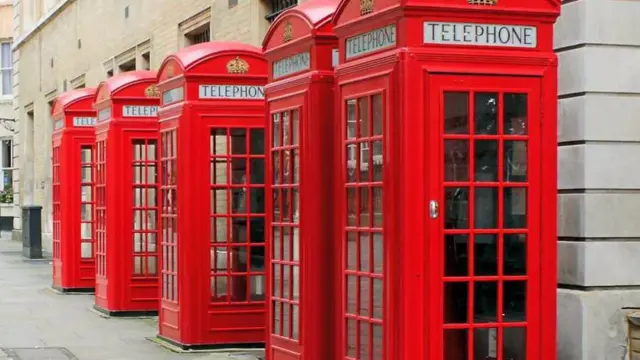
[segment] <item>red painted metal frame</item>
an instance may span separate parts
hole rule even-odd
[[[52,136],[53,194],[53,275],[52,288],[62,292],[88,292],[94,290],[95,281],[94,241],[93,236],[93,182],[94,176],[93,172],[92,157],[95,135],[91,120],[95,121],[96,114],[91,105],[96,89],[86,88],[61,94],[54,102],[52,109],[53,132]],[[85,119],[80,122],[88,126],[74,126],[74,118]]]
[[[458,360],[454,354],[443,354],[443,269],[444,231],[440,218],[430,221],[428,208],[430,200],[439,200],[440,208],[444,209],[442,169],[443,165],[442,96],[444,89],[463,89],[470,92],[482,89],[503,92],[516,88],[530,95],[528,115],[531,125],[539,127],[529,132],[528,142],[540,144],[529,148],[529,192],[528,197],[529,227],[524,230],[534,237],[527,244],[529,266],[526,278],[531,282],[527,296],[527,359],[555,359],[556,293],[556,151],[557,60],[552,47],[554,22],[559,14],[560,2],[556,0],[523,1],[519,0],[500,0],[496,6],[469,5],[466,0],[377,0],[371,13],[361,15],[360,0],[341,0],[333,20],[334,29],[340,40],[340,65],[336,70],[342,136],[345,140],[346,100],[376,93],[382,93],[384,113],[384,228],[384,268],[383,345],[384,359],[411,359]],[[423,44],[423,21],[432,21],[495,24],[529,25],[537,28],[537,48],[519,49],[473,46]],[[345,39],[391,24],[396,24],[397,38],[395,46],[349,60],[345,58]],[[350,294],[343,277],[341,302],[344,309],[337,316],[340,359],[371,359],[373,354],[346,356],[350,339],[344,321],[352,317],[344,307]],[[343,191],[337,198],[342,204],[336,214],[340,229],[346,229],[347,197]],[[338,189],[345,187],[346,145],[343,139],[341,175],[336,179]],[[350,253],[344,254],[345,235],[340,233],[336,245],[343,250],[343,262]],[[495,356],[501,360],[502,348],[498,348]],[[491,280],[505,280],[504,273]],[[468,353],[468,360],[474,359],[473,351]],[[347,264],[343,264],[344,273],[348,274]],[[498,235],[508,232],[499,228]],[[484,324],[472,327],[491,327]]]
[[[232,195],[263,192],[264,184],[260,179],[265,173],[246,171],[234,182],[229,175],[223,182],[215,173],[224,164],[228,174],[239,161],[250,166],[264,161],[264,154],[259,152],[249,153],[249,137],[245,138],[246,153],[236,154],[235,147],[216,147],[212,140],[222,139],[215,135],[217,130],[229,135],[244,131],[248,134],[261,134],[259,145],[264,146],[265,100],[199,99],[199,85],[218,84],[264,86],[267,80],[267,65],[260,50],[250,45],[230,42],[209,42],[188,47],[165,59],[159,72],[158,81],[162,102],[159,112],[161,140],[161,239],[163,255],[161,283],[162,293],[159,318],[159,337],[183,348],[241,346],[263,346],[265,339],[266,305],[262,295],[252,291],[264,283],[264,272],[253,269],[241,270],[239,254],[245,254],[247,263],[253,263],[252,250],[262,252],[266,243],[237,243],[233,241],[242,234],[229,232],[229,225],[241,218],[252,224],[265,214],[251,210],[245,214],[228,214],[232,207]],[[217,191],[225,192],[226,212],[218,214],[218,208],[213,205]],[[229,266],[224,270],[218,269],[218,261]],[[225,253],[224,259],[217,256]],[[233,139],[227,136],[225,142]],[[225,289],[226,295],[219,294]]]
[[[98,115],[98,122],[96,126],[96,173],[97,181],[95,194],[97,198],[96,211],[96,271],[95,309],[110,315],[139,315],[145,313],[156,313],[159,305],[159,253],[158,249],[159,217],[159,178],[157,174],[159,167],[159,128],[156,112],[132,116],[123,110],[128,106],[158,107],[159,101],[155,85],[158,75],[153,71],[135,71],[121,74],[104,81],[97,88],[94,107]]]
[[[309,68],[275,79],[272,70],[266,92],[267,102],[267,137],[269,141],[267,223],[270,265],[267,293],[272,295],[269,304],[269,335],[267,339],[267,359],[315,359],[322,360],[335,358],[332,299],[337,291],[335,284],[336,259],[331,240],[333,236],[332,218],[327,215],[333,210],[333,162],[335,130],[333,119],[335,115],[333,106],[334,94],[332,51],[337,48],[337,41],[330,21],[337,4],[327,0],[312,0],[284,12],[271,26],[263,42],[263,48],[271,70],[275,62],[297,54],[309,52],[310,59]],[[284,32],[291,30],[291,39],[285,39]],[[281,214],[284,209],[289,209],[292,213]],[[288,184],[283,183],[289,177]]]

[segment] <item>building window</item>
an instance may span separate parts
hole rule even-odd
[[[140,59],[138,70],[149,70],[150,68],[150,52],[146,52],[146,53],[141,54]]]
[[[296,6],[298,4],[298,0],[270,0],[271,13],[266,16],[266,18],[269,22],[273,22],[277,16],[285,10],[292,7]]]
[[[238,0],[228,0],[228,8],[230,8],[234,7],[238,4]]]
[[[5,42],[0,45],[1,52],[0,61],[0,68],[2,79],[2,95],[11,95],[12,93],[12,51],[10,42]]]
[[[193,45],[210,41],[210,27],[208,23],[186,34],[185,35],[187,45]]]
[[[1,182],[2,189],[4,189],[12,187],[13,178],[13,144],[12,139],[8,138],[4,138],[0,140],[1,172],[2,177]]]
[[[208,7],[179,23],[179,36],[178,40],[180,47],[184,47],[211,41],[211,8]]]
[[[119,71],[120,72],[125,72],[132,71],[136,70],[136,62],[134,57],[133,59],[131,59],[118,65]]]

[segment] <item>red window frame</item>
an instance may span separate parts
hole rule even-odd
[[[301,109],[297,107],[290,109],[282,109],[271,114],[272,132],[270,142],[272,183],[271,187],[273,210],[271,222],[271,238],[272,290],[271,299],[273,328],[271,330],[272,335],[298,343],[300,342],[302,325],[300,301],[302,281],[301,277],[300,260],[301,237],[299,216],[300,202],[300,141]]]
[[[132,231],[132,277],[137,278],[156,278],[158,271],[158,222],[158,174],[157,139],[138,138],[131,140],[132,155],[130,164],[133,172],[132,193],[133,204],[132,213],[132,220],[133,224]]]
[[[96,176],[95,191],[96,207],[95,205],[96,223],[95,231],[96,249],[96,273],[101,276],[107,277],[107,252],[106,248],[107,240],[107,224],[106,201],[106,160],[107,140],[101,140],[96,142],[95,151]]]
[[[95,224],[94,210],[95,206],[95,197],[93,193],[95,182],[94,150],[94,145],[81,145],[80,150],[80,245],[80,261],[93,261],[95,254],[93,232]]]
[[[436,345],[441,359],[472,360],[476,358],[475,339],[487,346],[486,353],[480,348],[484,360],[505,360],[506,345],[520,335],[526,359],[539,359],[540,271],[540,192],[541,176],[539,107],[540,107],[539,79],[528,78],[466,76],[435,76],[433,102],[441,105],[432,107],[437,115],[433,133],[430,161],[439,165],[439,172],[435,170],[438,193],[436,197],[442,205],[438,221],[429,234],[438,250],[432,269],[438,276],[433,291],[440,304],[431,310],[441,340]],[[513,133],[505,133],[505,94],[527,94],[525,134],[521,127]],[[462,131],[447,130],[445,124],[445,93],[467,93],[467,108],[462,120],[466,120],[466,129]],[[505,181],[505,148],[516,144],[512,142],[526,142],[526,179],[515,181]],[[482,133],[476,132],[476,94],[497,94],[496,129]],[[467,189],[465,218],[461,224],[444,226],[450,207],[447,202],[448,189],[462,189]],[[526,193],[524,209],[526,226],[516,226],[506,221],[507,194],[514,194],[517,189],[523,189]],[[495,142],[495,178],[481,178],[476,175],[476,149],[486,149],[486,142]],[[519,242],[518,236],[525,236],[525,274],[513,270],[505,261],[507,238]],[[487,193],[495,191],[495,210],[483,208],[483,212],[495,212],[494,226],[476,221],[476,194],[479,190]],[[467,238],[463,248],[468,258],[463,263],[461,274],[451,269],[453,261],[447,251],[451,241],[462,236]],[[488,288],[495,297],[495,313],[483,320],[475,308],[485,303],[477,303],[476,293],[484,293]],[[485,240],[493,237],[495,248],[495,268],[478,269],[481,260],[475,255],[488,251],[477,246],[486,244]],[[525,296],[519,299],[505,293],[506,283],[514,284],[525,282]],[[524,319],[516,318],[512,305],[504,306],[508,301],[525,303]],[[453,302],[446,299],[462,299],[464,309],[457,319],[452,313]],[[459,164],[453,164],[452,156],[446,159],[447,151],[467,152],[467,156],[457,160]],[[452,173],[446,169],[463,163],[467,171]],[[516,333],[524,327],[524,335]],[[454,287],[460,290],[451,296]],[[509,322],[510,311],[514,318]],[[510,198],[512,204],[516,196]],[[511,338],[506,343],[505,336]]]
[[[160,173],[161,177],[160,189],[161,191],[161,212],[162,230],[160,238],[162,253],[161,269],[162,275],[162,297],[164,301],[178,302],[178,282],[177,278],[178,270],[177,245],[178,247],[177,196],[177,129],[170,129],[161,132],[161,155],[160,159],[161,169]]]
[[[344,199],[342,215],[344,214],[342,234],[343,257],[342,261],[343,311],[343,341],[342,346],[346,360],[382,360],[384,356],[384,301],[386,290],[384,275],[386,266],[383,212],[384,164],[383,158],[384,150],[385,97],[382,91],[350,96],[344,100],[344,112],[342,144],[345,168],[343,182]]]
[[[52,256],[54,260],[60,260],[61,258],[61,189],[60,158],[61,146],[54,146],[52,150],[52,187],[53,233]],[[61,269],[57,266],[53,266],[53,272],[59,272]],[[54,273],[52,277],[57,278],[60,274]]]
[[[264,172],[266,159],[264,152],[264,128],[239,126],[215,126],[210,129],[210,215],[211,236],[210,241],[210,271],[211,305],[220,305],[236,303],[265,303],[265,214],[265,193]]]

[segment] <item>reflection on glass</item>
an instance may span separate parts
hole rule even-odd
[[[527,256],[526,241],[526,234],[504,234],[504,263],[503,265],[504,275],[526,275],[526,260]]]
[[[383,228],[383,191],[382,187],[372,187],[373,200],[372,198],[373,206],[373,212],[374,218],[373,223],[373,227],[379,228]]]
[[[504,188],[504,227],[509,229],[522,228],[527,228],[527,188]]]
[[[280,152],[274,152],[272,153],[272,157],[273,165],[272,163],[273,179],[274,185],[278,185],[282,183],[281,180],[282,176],[281,171],[282,167],[280,155]]]
[[[504,93],[504,133],[508,135],[523,135],[527,134],[527,94]]]
[[[91,242],[82,242],[81,245],[81,256],[83,259],[86,258],[92,258],[93,256],[92,249],[93,247]]]
[[[92,180],[92,167],[90,166],[82,166],[81,171],[81,182],[84,183],[90,183]]]
[[[224,243],[222,242],[227,242],[228,226],[227,218],[215,218],[215,242]]]
[[[346,319],[346,328],[347,338],[345,342],[346,344],[346,353],[348,357],[352,358],[356,358],[356,339],[357,329],[356,331],[357,324],[356,320],[352,319]]]
[[[347,140],[356,139],[356,100],[347,100],[347,123],[346,136]]]
[[[383,293],[384,295],[383,288],[383,283],[382,279],[373,278],[373,318],[380,319],[381,321],[383,314]]]
[[[290,222],[291,220],[290,207],[290,200],[291,202],[290,193],[290,189],[286,188],[281,189],[281,198],[282,212],[282,216],[283,222]]]
[[[359,145],[357,144],[347,144],[346,147],[347,164],[346,162],[347,170],[347,182],[352,183],[357,181],[356,171],[358,166],[357,165],[357,160]]]
[[[228,155],[228,144],[227,129],[221,128],[216,128],[211,130],[211,142],[212,146],[211,153],[213,155],[223,156],[224,155]]]
[[[467,140],[445,140],[444,162],[445,166],[445,181],[469,181],[469,144]]]
[[[291,145],[290,140],[290,119],[289,114],[288,112],[284,112],[283,114],[282,112],[282,126],[283,138],[282,145],[287,146],[287,145]]]
[[[357,243],[358,233],[356,232],[347,232],[346,236],[347,240],[347,247],[346,251],[347,263],[347,269],[352,270],[357,270],[358,248],[358,241]]]
[[[282,275],[283,283],[283,292],[282,297],[286,299],[289,299],[291,295],[290,296],[291,278],[291,270],[290,266],[284,266],[283,269],[283,277]]]
[[[498,329],[494,328],[480,328],[474,330],[474,359],[498,359],[497,347]]]
[[[281,128],[280,115],[278,112],[277,114],[273,114],[272,121],[272,147],[277,147],[281,146]]]
[[[282,183],[285,184],[291,184],[292,177],[291,176],[291,150],[286,150],[282,151]]]
[[[299,184],[300,180],[299,179],[300,168],[299,155],[299,151],[295,150],[292,150],[293,162],[293,183],[295,184]]]
[[[350,227],[356,226],[356,211],[358,207],[357,204],[356,188],[350,187],[346,189],[347,193],[346,195],[347,199],[347,226],[352,226]]]
[[[274,301],[272,302],[273,314],[273,326],[272,333],[275,335],[281,335],[281,322],[282,317],[281,312],[281,304],[278,302]]]
[[[91,146],[82,146],[81,151],[81,162],[84,163],[91,163],[92,161],[92,150]]]
[[[468,276],[468,263],[469,259],[468,254],[468,235],[445,235],[445,276],[453,277],[458,276]]]
[[[250,129],[250,154],[255,155],[264,155],[264,150],[265,136],[264,129],[256,128],[252,128],[254,129]]]
[[[504,322],[515,322],[526,321],[526,301],[527,285],[525,281],[505,281],[503,287],[503,304]]]
[[[360,263],[359,270],[363,272],[370,272],[370,244],[369,235],[366,233],[360,233],[359,240],[360,246],[359,251]]]
[[[155,275],[157,272],[157,258],[154,256],[149,256],[151,257],[147,257],[147,267],[148,275]]]
[[[384,260],[383,237],[383,233],[372,233],[373,242],[374,260],[373,272],[377,274],[382,274],[384,266]]]
[[[372,327],[373,333],[372,340],[373,342],[372,347],[373,351],[372,356],[372,360],[383,360],[382,356],[383,352],[383,331],[382,326],[377,324],[373,324]]]
[[[148,140],[147,147],[147,152],[146,157],[147,155],[147,160],[152,161],[158,160],[157,159],[157,149],[156,140]]]
[[[509,360],[526,360],[526,328],[504,328],[503,333],[503,358]]]
[[[278,264],[274,264],[273,267],[273,293],[274,297],[281,297],[281,286],[282,282],[281,271],[282,266]]]
[[[90,204],[81,204],[81,221],[91,221],[92,219],[92,205]]]
[[[370,137],[369,122],[369,97],[362,97],[358,99],[359,117],[359,132],[358,137]]]
[[[300,320],[299,307],[296,305],[292,305],[292,339],[297,340],[299,340],[299,334]]]
[[[285,337],[290,337],[290,305],[288,304],[283,304],[283,312],[282,317],[283,321],[283,329],[282,336]]]
[[[359,227],[371,227],[370,218],[371,209],[369,201],[369,187],[360,187],[360,213],[359,211],[360,218],[360,222]]]
[[[143,274],[143,260],[144,258],[139,256],[135,256],[134,259],[134,272],[133,270],[134,275],[139,275]]]
[[[476,282],[474,285],[474,321],[477,323],[497,322],[497,292],[498,286],[496,282]]]
[[[372,118],[373,126],[373,136],[379,136],[383,134],[383,115],[382,96],[381,94],[377,94],[372,96],[372,106],[373,114]]]
[[[475,123],[475,134],[497,134],[498,100],[498,93],[475,93],[475,107],[474,111]]]
[[[371,173],[370,166],[371,162],[369,148],[369,142],[364,142],[360,144],[360,160],[358,164],[360,171],[360,181],[364,182],[368,182],[370,178],[370,171]]]
[[[246,174],[247,166],[246,162],[244,158],[232,158],[231,161],[231,172],[232,184],[247,184]]]
[[[223,184],[223,185],[228,183],[228,176],[227,161],[224,159],[212,159],[210,163],[211,175],[211,179],[210,177],[211,184]]]
[[[370,337],[369,330],[369,323],[365,322],[359,322],[359,345],[360,353],[358,359],[369,359],[369,341]]]
[[[293,246],[293,261],[299,262],[300,260],[300,241],[299,228],[297,227],[293,227],[292,248]]]
[[[81,239],[92,239],[92,224],[90,223],[81,223]]]
[[[292,266],[292,272],[293,270],[292,279],[292,286],[293,290],[292,296],[292,300],[299,300],[300,294],[300,271],[299,266]]]
[[[291,228],[289,227],[283,227],[284,232],[283,233],[283,260],[287,261],[291,261]]]
[[[504,141],[504,181],[509,182],[527,182],[527,166],[528,162],[527,157],[527,141]]]
[[[347,278],[347,300],[346,298],[347,303],[346,310],[348,314],[356,315],[357,298],[356,298],[358,290],[358,282],[356,276],[348,275]]]
[[[467,323],[468,315],[468,284],[464,282],[448,282],[444,284],[444,320],[445,324]]]
[[[493,229],[497,228],[498,195],[498,189],[491,187],[478,187],[475,189],[474,220],[474,225],[476,229]]]
[[[383,155],[383,145],[382,141],[372,141],[373,153],[373,182],[379,182],[383,181],[383,166],[384,162]]]
[[[474,241],[474,275],[479,276],[494,276],[498,274],[497,251],[497,235],[493,234],[476,234]]]
[[[445,229],[467,229],[469,226],[468,216],[469,210],[468,212],[469,203],[468,198],[469,192],[468,188],[446,188],[445,193]]]
[[[236,129],[231,129],[231,154],[236,155],[242,155],[247,153],[247,134],[246,129]]]
[[[211,191],[213,197],[212,202],[212,213],[217,214],[228,214],[227,204],[228,206],[227,199],[227,189],[215,189]]]
[[[275,226],[273,228],[272,226],[273,232],[273,239],[272,237],[273,245],[273,260],[278,260],[282,259],[282,249],[281,230],[279,227]]]
[[[293,109],[295,110],[292,110],[292,145],[298,145],[299,143],[300,130],[299,127],[299,112],[297,109]]]
[[[88,185],[89,186],[82,186],[81,189],[81,202],[91,202],[92,200],[92,186]]]
[[[492,182],[498,180],[498,142],[491,140],[475,140],[475,170],[474,174],[476,182]]]
[[[141,233],[135,233],[133,234],[134,240],[134,252],[142,252],[143,250],[143,236],[145,236]]]
[[[468,329],[458,329],[454,330],[444,330],[444,342],[443,347],[444,359],[449,360],[468,360]],[[482,359],[480,358],[473,358],[476,359]]]
[[[444,92],[444,116],[445,134],[468,134],[469,132],[468,122],[469,112],[469,106],[468,93],[464,92]]]
[[[146,234],[147,240],[147,251],[150,252],[156,252],[157,250],[157,240],[156,233],[148,233]]]

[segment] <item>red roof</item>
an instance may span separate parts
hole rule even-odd
[[[325,0],[311,0],[292,8],[284,13],[279,17],[283,17],[286,13],[298,13],[305,17],[313,27],[318,27],[322,23],[329,20],[338,6],[337,1]]]
[[[63,109],[71,105],[76,102],[90,97],[92,100],[95,95],[96,88],[81,88],[83,89],[78,89],[66,92],[60,95],[56,99],[56,107]]]
[[[103,81],[103,85],[102,83],[101,86],[106,86],[110,94],[113,94],[124,87],[140,81],[146,81],[150,80],[155,82],[157,77],[157,71],[139,70],[141,71],[132,71],[120,73]]]
[[[239,42],[223,41],[218,41],[214,42],[207,42],[185,47],[171,56],[175,57],[180,63],[185,70],[187,70],[197,62],[226,52],[243,52],[252,53],[256,55],[262,57],[262,50],[251,45]]]

